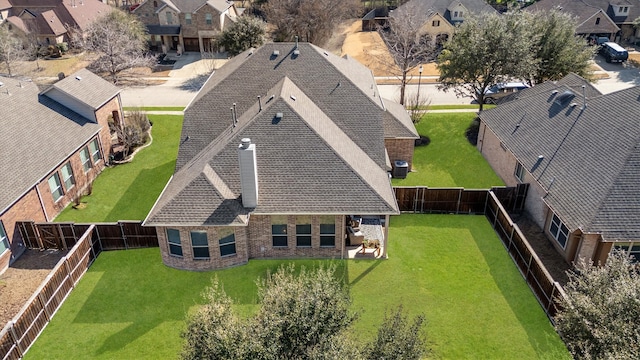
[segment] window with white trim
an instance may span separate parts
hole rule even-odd
[[[171,25],[172,23],[172,13],[170,12],[166,12],[166,18],[167,24]]]
[[[287,222],[287,216],[281,216],[275,215],[277,216],[271,216],[272,246],[275,247],[288,247]]]
[[[192,14],[190,13],[186,13],[185,16],[185,20],[186,24],[190,25],[191,23],[192,25]]]
[[[64,195],[64,191],[62,187],[58,173],[56,172],[48,179],[48,183],[50,188],[51,193],[53,197],[54,201],[58,201]]]
[[[550,222],[549,231],[552,236],[562,247],[564,249],[566,245],[569,235],[569,231],[565,224],[553,213],[551,224]]]
[[[335,247],[335,216],[329,215],[320,216],[320,247]]]
[[[432,23],[432,27],[439,27],[440,25],[440,20],[433,20]]]
[[[311,216],[296,216],[296,247],[311,247]]]
[[[83,167],[85,173],[89,171],[92,167],[92,165],[89,151],[88,147],[85,146],[80,152],[80,156]]]
[[[95,139],[94,139],[89,143],[89,147],[93,161],[95,165],[101,158],[100,148],[99,147],[97,138]]]
[[[169,248],[169,254],[172,255],[182,257],[183,254],[179,230],[175,229],[167,229],[166,231]]]
[[[517,162],[514,173],[514,176],[520,181],[518,182],[523,182],[524,180],[525,174],[525,170],[523,166],[520,162]]]
[[[63,182],[66,190],[68,191],[70,189],[75,185],[75,181],[72,168],[70,162],[68,162],[61,168],[62,180]]]
[[[190,234],[193,253],[193,259],[209,259],[210,256],[209,251],[207,235],[206,231],[191,231]]]
[[[219,228],[218,231],[219,245],[220,249],[220,253],[222,257],[234,255],[236,254],[236,247],[234,229],[230,227],[225,228]]]
[[[9,249],[8,237],[7,236],[4,227],[3,223],[0,220],[0,254],[4,253],[5,251]]]
[[[208,25],[211,25],[212,23],[212,14],[208,13],[206,14],[205,15],[206,24]]]

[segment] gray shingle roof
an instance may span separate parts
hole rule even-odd
[[[0,194],[0,214],[78,148],[99,132],[100,126],[52,100],[44,95],[40,95],[37,86],[31,82],[20,81],[16,79],[0,77],[3,84],[0,88],[0,132],[3,136],[0,146],[0,182],[3,186],[3,190]]]
[[[400,8],[405,7],[410,8],[412,13],[414,12],[424,17],[425,21],[430,17],[432,13],[438,13],[452,24],[451,15],[448,9],[452,3],[461,3],[470,13],[477,15],[486,12],[496,12],[496,10],[483,0],[410,0],[399,7],[399,9],[394,13],[402,13]]]
[[[386,110],[384,116],[384,120],[383,122],[385,138],[419,138],[419,135],[407,111],[404,106],[389,100],[384,99],[384,102]]]
[[[565,85],[571,88],[573,92],[579,95],[583,94],[582,86],[585,86],[584,93],[587,99],[602,95],[594,86],[583,78],[574,73],[570,73],[558,81],[548,81],[526,89],[521,90],[515,93],[512,93],[500,99],[498,104],[503,104],[510,101],[542,93],[548,93],[555,89],[561,85]]]
[[[371,72],[359,70],[350,71],[354,66],[352,60],[337,57],[309,44],[299,44],[300,55],[292,56],[294,44],[278,42],[239,55],[214,74],[186,110],[176,172],[145,221],[147,225],[173,224],[236,225],[244,222],[248,210],[242,208],[237,153],[241,138],[249,138],[256,144],[259,196],[259,206],[250,210],[257,214],[322,214],[388,214],[397,212],[397,206],[385,168],[383,125],[384,109],[371,76],[372,88],[364,85],[370,80],[351,77]],[[233,128],[230,108],[235,101],[238,118],[237,126]],[[280,55],[272,56],[274,50],[280,50]],[[281,120],[274,116],[282,112]],[[204,188],[206,197],[200,196]]]
[[[42,92],[45,96],[49,90],[56,89],[61,91],[96,110],[117,95],[121,91],[116,86],[108,82],[86,69],[82,69],[71,75],[57,82],[47,89]]]
[[[640,130],[636,117],[640,111],[640,86],[588,99],[586,109],[582,110],[582,98],[580,94],[564,103],[558,104],[558,97],[566,91],[572,91],[566,84],[554,87],[557,92],[543,92],[516,100],[481,113],[480,117],[497,135],[505,145],[532,174],[548,193],[543,199],[571,230],[580,228],[584,231],[602,233],[605,239],[627,241],[640,239],[640,193],[639,188]],[[538,155],[543,155],[544,159],[538,163]]]
[[[607,12],[609,0],[599,1],[601,0],[541,0],[525,8],[528,11],[560,9],[564,12],[571,14],[577,18],[578,27],[576,32],[581,34],[598,33],[615,33],[620,29],[615,23],[612,17]],[[602,19],[596,24],[597,16]],[[596,15],[600,10],[604,12],[600,15]]]

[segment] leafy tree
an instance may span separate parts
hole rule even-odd
[[[389,20],[389,25],[387,29],[381,28],[378,31],[388,48],[393,62],[390,64],[386,64],[391,73],[397,76],[400,81],[400,104],[405,104],[405,90],[407,82],[412,79],[408,74],[421,64],[425,63],[432,59],[435,53],[435,44],[428,35],[421,33],[421,28],[424,22],[423,18],[417,8],[417,3],[409,3],[404,6],[397,9]]]
[[[484,13],[476,17],[470,17],[457,27],[453,37],[444,44],[444,48],[436,60],[440,74],[440,88],[446,90],[453,89],[458,96],[470,96],[476,99],[482,111],[486,91],[492,84],[508,81],[512,79],[525,79],[536,70],[537,62],[531,49],[534,43],[528,28],[525,16],[520,12],[501,15],[494,13]]]
[[[530,14],[528,20],[534,42],[532,49],[534,49],[537,67],[530,77],[532,82],[539,83],[550,80],[558,80],[572,72],[589,79],[591,73],[590,64],[595,52],[596,47],[589,47],[583,37],[575,35],[577,24],[575,19],[570,14],[555,10],[550,11],[541,11]]]
[[[196,312],[188,317],[187,326],[182,336],[186,341],[182,353],[182,359],[307,359],[311,360],[380,359],[379,355],[403,355],[400,359],[418,359],[424,351],[424,344],[419,334],[423,319],[418,317],[410,327],[399,309],[395,316],[384,322],[383,327],[394,326],[394,329],[381,329],[376,343],[385,349],[374,352],[376,345],[370,344],[363,348],[345,333],[356,317],[349,309],[351,304],[346,285],[336,278],[335,266],[310,270],[303,268],[296,275],[296,269],[292,266],[280,267],[277,272],[258,282],[258,292],[261,306],[254,318],[240,319],[231,310],[232,301],[224,292],[216,279],[205,294],[207,303]]]
[[[234,56],[252,47],[256,47],[262,45],[264,42],[265,29],[266,25],[263,21],[258,18],[249,16],[242,16],[227,29],[222,32],[219,39],[219,44],[224,47],[231,56]]]
[[[382,326],[379,328],[376,341],[369,345],[366,353],[366,359],[371,360],[385,359],[404,360],[420,360],[425,353],[426,346],[425,339],[422,329],[422,325],[424,321],[424,316],[417,316],[410,325],[407,316],[403,316],[402,305],[391,315],[386,314]]]
[[[269,0],[264,6],[267,22],[275,28],[273,32],[275,41],[292,41],[296,35],[302,41],[310,42],[317,45],[322,46],[330,37],[334,28],[345,19],[351,18],[358,13],[361,6],[359,1],[355,0]]]
[[[147,47],[147,35],[145,26],[134,16],[115,9],[91,23],[84,33],[74,32],[74,41],[75,45],[88,51],[101,55],[91,66],[95,71],[108,73],[113,83],[117,83],[119,74],[124,70],[136,67],[151,66],[153,63],[153,59],[145,55]]]
[[[4,66],[9,76],[12,77],[18,63],[27,59],[28,55],[28,51],[24,46],[23,41],[10,31],[7,26],[0,26],[0,61]]]
[[[556,328],[574,357],[578,359],[640,359],[640,328],[637,323],[640,318],[640,271],[638,265],[631,262],[630,258],[620,251],[613,251],[604,266],[595,266],[584,259],[576,265],[576,270],[569,273],[569,282],[565,288],[566,296],[562,301],[562,310],[555,318]]]

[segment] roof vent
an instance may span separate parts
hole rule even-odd
[[[75,79],[79,81],[83,79],[79,76],[76,76]]]
[[[556,88],[556,90],[554,90],[550,93],[553,95],[557,94],[559,92]]]
[[[576,95],[572,92],[568,90],[567,90],[558,96],[555,102],[560,105],[565,104],[572,100],[575,96]]]
[[[280,55],[280,54],[279,50],[274,50],[272,54],[272,56],[275,56],[276,57]]]
[[[300,54],[300,50],[297,49],[293,51],[293,55],[295,56],[299,56]]]
[[[277,114],[276,112],[276,119],[280,120],[281,119],[283,118],[283,114],[282,112],[278,112]]]
[[[290,98],[295,101],[296,99],[297,98],[293,95],[291,95]]]
[[[575,108],[578,104],[574,102],[570,104],[570,107],[574,108],[574,106]]]

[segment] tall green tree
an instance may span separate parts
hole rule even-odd
[[[566,296],[562,301],[562,310],[555,318],[556,328],[570,351],[576,359],[640,359],[640,269],[638,264],[632,263],[627,255],[619,251],[613,251],[604,266],[597,266],[585,260],[578,263],[575,270],[569,273],[569,282],[565,288]]]
[[[147,35],[145,26],[133,15],[115,9],[97,19],[89,25],[85,32],[74,32],[73,42],[75,46],[97,54],[100,57],[91,64],[91,68],[99,72],[107,72],[113,83],[117,83],[120,73],[124,70],[136,67],[153,66],[154,60],[146,55],[147,45]]]
[[[326,267],[310,270],[303,268],[298,271],[292,266],[279,268],[275,273],[258,282],[258,292],[260,308],[255,316],[247,319],[241,319],[232,312],[232,300],[226,295],[217,281],[205,292],[206,304],[188,318],[187,326],[182,335],[185,340],[182,355],[182,359],[260,359],[271,360],[288,359],[333,360],[351,359],[355,360],[380,359],[379,354],[396,359],[418,359],[425,351],[423,334],[421,330],[422,318],[418,318],[409,326],[400,309],[395,316],[387,318],[383,324],[385,328],[374,344],[362,345],[345,332],[357,317],[350,309],[351,301],[345,284],[336,277],[335,266]],[[403,357],[393,357],[400,353]],[[379,351],[376,345],[384,349]]]
[[[538,61],[531,50],[534,45],[534,41],[528,28],[528,20],[521,12],[500,15],[495,13],[484,13],[476,17],[469,17],[457,28],[452,38],[444,44],[443,50],[437,58],[437,65],[440,72],[440,88],[446,90],[454,90],[458,96],[470,96],[476,99],[482,111],[486,89],[495,83],[504,82],[514,79],[525,79],[535,72]]]
[[[534,42],[532,48],[535,52],[534,56],[537,60],[535,70],[530,76],[530,80],[534,83],[539,83],[550,80],[558,80],[572,72],[589,79],[592,72],[590,68],[590,62],[593,58],[596,48],[588,46],[584,38],[575,34],[577,24],[575,19],[570,14],[556,10],[551,11],[540,11],[529,15],[528,20]]]
[[[219,39],[219,44],[225,48],[229,55],[234,56],[252,47],[257,47],[263,44],[264,40],[266,24],[258,18],[250,16],[242,16],[227,29],[222,32]]]

